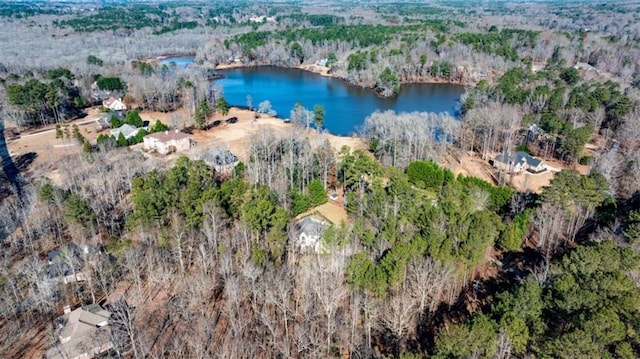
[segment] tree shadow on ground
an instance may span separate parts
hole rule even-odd
[[[0,116],[0,155],[2,166],[2,172],[0,175],[0,201],[3,201],[11,195],[15,195],[21,203],[24,200],[23,195],[24,179],[21,173],[27,170],[37,156],[36,152],[31,152],[17,156],[14,160],[10,154],[7,146],[4,121]],[[5,223],[4,227],[0,232],[0,241],[4,241],[8,236],[20,223]]]

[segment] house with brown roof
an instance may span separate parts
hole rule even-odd
[[[144,144],[143,145],[144,149],[148,151],[155,151],[161,154],[165,155],[169,153],[185,151],[191,147],[191,140],[189,135],[178,131],[177,129],[173,131],[169,131],[159,132],[147,135],[143,139]]]

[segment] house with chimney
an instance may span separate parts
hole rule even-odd
[[[165,155],[171,153],[185,151],[191,148],[191,140],[189,135],[176,130],[172,131],[168,131],[153,133],[148,135],[143,138],[143,148],[148,151],[154,151],[160,154]]]

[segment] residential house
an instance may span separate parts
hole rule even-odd
[[[84,307],[80,307],[72,311],[69,306],[65,306],[64,311],[64,315],[58,318],[57,338],[55,343],[46,353],[46,358],[65,359],[69,359],[92,358],[106,352],[113,347],[110,334],[109,325],[109,319],[112,314],[95,303]]]
[[[107,108],[113,111],[120,111],[125,110],[128,108],[127,107],[124,103],[121,98],[117,99],[113,97],[109,97],[108,99],[103,100],[103,107]]]
[[[249,22],[254,23],[263,23],[265,22],[276,23],[276,17],[274,16],[263,16],[265,15],[259,16],[255,16],[255,15],[249,17]]]
[[[493,161],[493,166],[498,169],[506,172],[515,174],[527,171],[534,173],[542,172],[547,169],[547,168],[543,161],[535,158],[524,152],[517,152],[514,154],[511,153],[498,155]]]
[[[123,96],[123,91],[108,90],[104,90],[100,89],[96,81],[94,81],[90,88],[90,96],[93,101],[100,102],[111,97],[115,99],[119,98]]]
[[[191,146],[191,140],[189,135],[176,130],[174,131],[167,131],[150,134],[143,138],[144,144],[144,149],[150,151],[155,151],[161,154],[165,155],[169,153],[178,152],[188,150]]]
[[[296,227],[298,232],[298,245],[302,252],[312,248],[318,254],[321,250],[321,241],[322,235],[329,226],[329,224],[323,220],[311,217],[307,217],[298,222]]]
[[[100,116],[95,120],[96,124],[96,131],[98,131],[98,132],[109,128],[111,124],[110,122],[110,118],[106,116]]]
[[[328,63],[328,58],[324,58],[317,60],[314,64],[315,66],[322,67],[326,67]]]
[[[96,123],[96,129],[98,132],[107,129],[111,127],[111,121],[112,117],[116,117],[117,119],[122,120],[125,118],[125,111],[110,111],[100,115],[95,121]]]
[[[60,283],[65,284],[86,281],[87,275],[81,270],[86,259],[92,254],[90,248],[85,245],[81,246],[71,243],[56,250],[50,251],[47,255],[48,264],[45,269],[46,280],[51,283]]]
[[[125,139],[128,139],[137,135],[137,133],[142,129],[128,124],[124,124],[118,128],[110,130],[110,134],[116,138],[117,139],[121,133],[123,135]]]
[[[209,166],[213,167],[217,174],[230,174],[234,170],[236,166],[239,162],[238,157],[236,156],[228,150],[223,148],[213,148],[202,155],[201,159],[205,161]]]

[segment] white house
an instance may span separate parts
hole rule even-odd
[[[543,161],[535,158],[524,152],[517,152],[514,154],[502,154],[496,157],[493,161],[493,166],[498,169],[506,172],[515,174],[527,171],[535,173],[541,172],[547,169]]]
[[[318,254],[321,250],[321,240],[323,232],[330,226],[327,222],[310,217],[306,217],[297,224],[297,229],[299,234],[298,241],[298,245],[303,252],[311,248]]]
[[[107,108],[113,111],[117,111],[126,110],[127,108],[121,98],[117,99],[113,97],[109,97],[108,99],[103,100],[103,107]]]
[[[174,152],[178,152],[188,150],[191,146],[190,135],[174,130],[176,131],[169,131],[153,133],[148,135],[143,138],[144,143],[143,145],[145,150],[157,152],[164,155]]]
[[[127,124],[123,124],[123,125],[117,128],[110,131],[110,134],[116,138],[117,139],[121,133],[123,135],[125,139],[128,139],[137,135],[137,134],[141,129],[131,125]]]
[[[69,306],[65,306],[63,316],[58,318],[57,339],[55,343],[46,353],[46,358],[71,358],[75,359],[86,358],[92,358],[108,351],[113,345],[110,338],[109,321],[111,313],[96,304],[81,307],[71,311]]]

